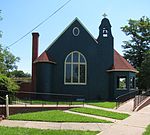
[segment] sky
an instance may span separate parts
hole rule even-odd
[[[121,31],[120,27],[127,25],[129,19],[138,19],[144,16],[150,17],[150,10],[149,6],[150,4],[150,0],[71,0],[66,6],[54,15],[43,24],[32,32],[37,32],[40,34],[39,41],[39,55],[53,42],[72,21],[77,17],[93,36],[97,39],[99,32],[98,28],[103,17],[102,15],[105,13],[107,14],[107,18],[109,19],[112,26],[112,33],[114,37],[114,48],[121,54],[123,54],[123,48],[120,46],[124,43],[121,41],[129,40],[129,38]],[[0,14],[3,19],[0,23],[0,29],[2,32],[2,38],[0,39],[0,43],[3,47],[7,47],[23,36],[35,27],[53,13],[64,4],[67,0],[43,0],[45,1],[39,0],[1,0],[0,5],[0,10],[2,10],[1,14]],[[21,59],[18,64],[17,62],[18,70],[22,70],[27,73],[31,73],[31,59],[32,49],[31,51],[32,45],[32,35],[30,32],[27,36],[15,44],[9,47],[9,51]]]

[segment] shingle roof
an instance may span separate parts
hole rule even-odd
[[[42,62],[46,62],[55,64],[55,63],[52,59],[48,57],[47,53],[45,51],[33,62],[35,63]]]
[[[127,63],[127,60],[122,57],[115,49],[114,52],[114,64],[111,70],[108,71],[127,71],[138,72],[131,64],[130,65],[128,61]]]

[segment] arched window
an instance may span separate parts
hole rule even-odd
[[[76,84],[83,85],[81,84],[85,85],[87,80],[87,63],[85,58],[84,55],[77,51],[73,51],[75,52],[72,52],[69,54],[67,56],[64,63],[64,83],[67,84]]]

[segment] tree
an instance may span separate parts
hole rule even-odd
[[[11,77],[30,77],[32,76],[28,73],[25,73],[21,70],[15,70],[11,72]]]
[[[142,16],[139,20],[135,20],[131,19],[128,21],[128,25],[126,25],[123,27],[121,27],[121,29],[128,37],[129,35],[131,39],[128,41],[123,41],[124,45],[121,46],[124,48],[124,56],[132,65],[138,69],[141,67],[141,64],[144,59],[145,59],[145,55],[148,50],[150,50],[150,19],[147,17]]]
[[[0,43],[0,73],[3,74],[7,74],[5,75],[9,76],[9,72],[13,71],[13,70],[17,69],[16,62],[19,62],[20,58],[19,57],[15,57],[8,49],[9,48],[2,48],[2,46]],[[0,39],[2,37],[2,33],[0,30]],[[2,20],[2,18],[0,15],[0,20]],[[0,12],[1,14],[1,9]]]
[[[2,48],[0,43],[0,74],[3,68],[3,63],[2,65],[3,57],[3,56],[1,52],[2,52]],[[2,31],[0,29],[0,39],[2,36]],[[0,17],[0,22],[2,19],[0,15]],[[0,9],[0,13],[1,15],[1,11]]]
[[[0,44],[0,73],[3,74],[7,75],[9,77],[10,76],[10,72],[12,72],[12,71],[17,69],[16,61],[17,62],[19,62],[20,58],[19,57],[15,57],[10,51],[7,51],[9,50],[5,48],[4,50]]]
[[[2,31],[0,31],[0,39],[2,36]],[[0,15],[0,20],[1,22],[2,18]],[[1,11],[0,9],[0,13],[1,15]]]
[[[10,91],[14,91],[19,89],[19,86],[11,79],[6,76],[6,74],[10,73],[9,72],[17,67],[16,64],[17,61],[19,61],[19,58],[14,56],[11,52],[8,51],[8,49],[3,49],[0,43],[0,90]],[[2,35],[2,34],[1,30],[0,33],[0,39]],[[2,19],[0,15],[0,20]],[[1,14],[1,9],[0,12]]]
[[[148,52],[145,57],[146,57],[144,61],[142,62],[139,74],[139,88],[146,89],[144,90],[150,89],[150,51],[148,51]]]
[[[19,87],[13,80],[9,78],[4,75],[1,74],[0,77],[0,90],[9,91],[13,92],[14,91],[18,90],[19,88]]]

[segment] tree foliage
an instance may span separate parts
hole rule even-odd
[[[2,36],[2,31],[0,29],[0,39]],[[1,22],[2,18],[0,15],[0,20]],[[0,9],[0,13],[1,15],[1,11]]]
[[[32,76],[28,73],[25,73],[21,70],[15,70],[11,72],[11,77],[30,77]]]
[[[13,80],[9,78],[4,75],[0,74],[0,90],[11,91],[11,92],[15,91],[19,89],[19,87]]]
[[[12,71],[17,68],[16,63],[17,62],[19,61],[19,58],[14,56],[11,52],[8,51],[8,49],[3,49],[1,43],[0,46],[0,90],[13,91],[15,91],[19,89],[19,87],[12,79],[7,77],[8,76],[9,76],[10,71]],[[0,33],[0,39],[2,35],[2,34],[1,30]],[[0,15],[0,20],[2,19]],[[0,12],[1,14],[1,9]]]
[[[146,54],[145,58],[146,57],[144,61],[142,62],[139,74],[139,87],[146,90],[149,89],[150,89],[150,51]]]
[[[6,74],[4,75],[10,76],[10,72],[12,72],[12,71],[17,69],[16,61],[17,62],[19,62],[20,58],[19,57],[15,57],[8,49],[3,49],[1,45],[0,46],[0,73],[2,74]]]
[[[3,48],[1,44],[0,45],[0,72],[1,74],[5,74],[5,75],[9,76],[9,73],[14,70],[17,69],[16,62],[19,62],[20,58],[19,57],[15,57],[8,49],[9,48]],[[0,38],[2,36],[2,32],[0,30]],[[2,18],[0,15],[0,20],[1,22]],[[1,15],[1,11],[0,9],[0,13]]]
[[[141,66],[142,61],[145,59],[145,54],[149,49],[150,51],[150,19],[147,17],[142,16],[139,20],[135,20],[131,19],[128,21],[128,25],[126,25],[123,27],[121,27],[122,31],[128,36],[130,36],[130,40],[122,42],[124,43],[125,44],[121,46],[124,48],[124,56],[134,67],[138,68],[142,67]]]

